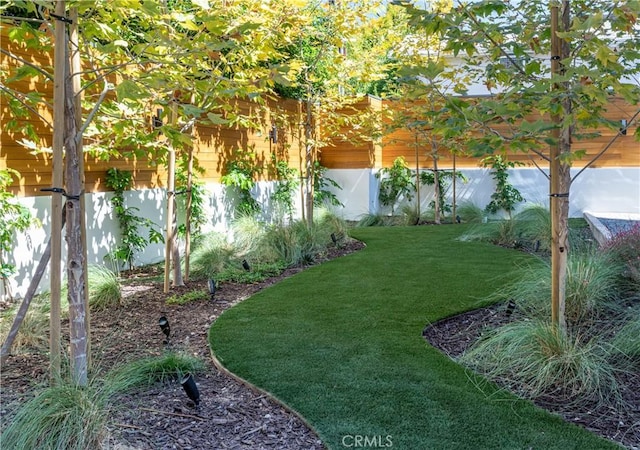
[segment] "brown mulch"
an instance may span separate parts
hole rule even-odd
[[[169,346],[170,350],[185,351],[205,361],[207,369],[194,377],[201,397],[197,408],[188,398],[178,381],[157,385],[145,390],[118,396],[113,403],[104,447],[122,450],[143,450],[178,449],[182,450],[239,449],[318,450],[326,448],[311,428],[296,414],[286,409],[268,396],[245,385],[214,366],[207,341],[207,334],[211,325],[222,312],[264,288],[301,271],[305,267],[293,267],[276,277],[255,284],[221,283],[212,300],[191,301],[183,305],[166,305],[167,298],[196,290],[209,291],[206,282],[187,281],[183,287],[173,287],[165,295],[162,282],[150,282],[149,277],[161,274],[160,269],[147,268],[129,273],[123,287],[123,302],[120,307],[91,313],[91,341],[94,364],[101,371],[139,358],[161,354],[168,349],[157,320],[162,316],[167,316],[171,328]],[[34,387],[46,385],[48,377],[48,358],[44,353],[23,353],[10,356],[0,373],[1,385],[0,428],[4,429],[21,403],[34,396]],[[359,250],[364,244],[357,241],[348,241],[330,249],[315,264]]]
[[[640,450],[640,374],[619,374],[619,382],[625,387],[622,391],[622,403],[624,407],[617,407],[601,404],[579,405],[572,404],[561,398],[536,399],[535,404],[593,432],[633,450]],[[459,357],[486,332],[509,322],[506,312],[506,304],[497,304],[487,307],[478,309],[447,318],[427,326],[423,333],[426,340],[432,345],[455,360]],[[497,384],[505,388],[506,383],[496,380]]]
[[[171,326],[170,348],[182,350],[203,359],[208,369],[195,377],[201,400],[197,409],[187,397],[177,381],[157,385],[145,390],[119,396],[112,406],[104,448],[120,450],[185,449],[198,450],[221,449],[325,449],[324,445],[310,427],[294,413],[286,409],[268,396],[245,385],[214,366],[207,342],[207,332],[211,325],[222,312],[262,289],[304,269],[300,267],[289,269],[277,277],[255,284],[222,283],[212,300],[193,301],[181,306],[165,304],[168,297],[196,290],[208,290],[204,282],[188,281],[184,287],[172,287],[169,293],[165,295],[161,282],[150,282],[148,277],[155,274],[148,268],[129,274],[124,289],[124,299],[121,307],[92,313],[91,323],[92,347],[96,366],[105,370],[133,359],[162,354],[166,349],[157,319],[165,314]],[[7,426],[20,404],[34,395],[34,386],[46,384],[48,356],[41,353],[24,353],[11,356],[0,372],[0,430]],[[427,327],[424,334],[430,343],[455,359],[488,328],[505,322],[504,305],[495,305],[443,320]],[[558,413],[568,420],[635,450],[640,447],[640,382],[634,393],[629,393],[628,400],[636,404],[635,414],[625,416],[617,411],[564,410],[553,404],[540,404],[544,408]],[[322,260],[327,260],[359,250],[364,244],[353,241],[330,250]]]

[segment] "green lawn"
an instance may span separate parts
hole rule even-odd
[[[479,380],[426,343],[421,334],[425,324],[480,305],[484,296],[506,281],[505,273],[534,260],[524,254],[482,243],[462,243],[454,239],[466,226],[384,227],[354,229],[353,236],[366,242],[367,248],[360,252],[314,267],[265,290],[223,314],[210,330],[210,343],[215,354],[229,370],[270,392],[303,415],[312,425],[330,449],[353,447],[358,442],[403,449],[603,449],[617,446],[509,395],[486,387],[482,392],[476,387]]]

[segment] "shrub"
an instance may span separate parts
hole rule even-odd
[[[594,340],[585,342],[579,337],[557,331],[551,324],[540,321],[518,321],[498,328],[476,344],[461,357],[461,362],[492,379],[511,382],[518,393],[528,398],[551,397],[562,398],[571,403],[584,403],[594,401],[612,402],[618,399],[618,387],[615,376],[615,370],[607,360],[604,348]]]
[[[633,316],[615,335],[611,341],[612,349],[612,359],[619,364],[630,366],[630,369],[637,372],[640,368],[640,311],[636,308],[633,312]]]
[[[191,256],[191,275],[196,278],[206,279],[212,278],[226,267],[234,257],[235,252],[233,247],[227,243],[225,236],[219,233],[209,233],[209,234],[201,236],[194,242],[194,247]]]
[[[621,232],[616,235],[604,246],[604,250],[611,254],[614,259],[626,266],[625,274],[632,282],[636,289],[640,287],[640,222],[629,229]]]
[[[549,210],[545,207],[540,205],[530,205],[514,216],[515,233],[520,241],[524,241],[526,246],[537,251],[550,251],[551,247],[551,218]]]

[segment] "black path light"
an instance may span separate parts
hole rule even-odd
[[[335,233],[331,233],[330,237],[331,237],[333,243],[336,244],[337,244],[338,239],[337,238]]]
[[[170,325],[168,320],[166,316],[165,317],[164,315],[159,318],[158,323],[162,331],[166,337],[165,344],[169,344],[170,330]]]
[[[200,402],[200,395],[196,384],[193,375],[190,373],[186,373],[182,378],[180,382],[184,390],[187,395],[194,403],[197,409]]]
[[[251,268],[247,260],[245,259],[243,259],[242,264],[243,268],[247,271],[250,271],[251,269]]]

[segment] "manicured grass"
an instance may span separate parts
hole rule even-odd
[[[353,230],[353,236],[366,242],[367,248],[357,253],[314,267],[265,290],[223,314],[210,330],[210,343],[216,355],[229,370],[270,392],[302,414],[313,425],[329,448],[337,449],[355,445],[356,436],[366,437],[380,446],[386,444],[399,449],[602,449],[616,446],[508,394],[485,385],[481,392],[476,385],[484,380],[471,374],[426,343],[421,335],[426,323],[481,305],[484,297],[510,279],[505,273],[533,260],[522,253],[478,242],[461,242],[454,239],[467,228],[463,225],[434,227],[379,227]]]

